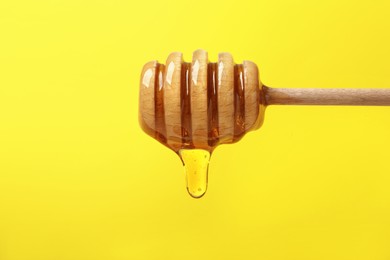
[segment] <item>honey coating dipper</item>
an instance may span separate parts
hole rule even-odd
[[[141,74],[139,106],[139,121],[142,128],[146,133],[179,154],[185,165],[187,173],[187,188],[192,197],[201,197],[206,192],[208,160],[212,151],[220,144],[227,144],[237,142],[248,132],[257,129],[263,124],[265,108],[270,105],[349,105],[390,106],[390,89],[291,89],[266,87],[261,83],[257,66],[253,62],[245,61],[241,64],[235,64],[232,57],[229,53],[220,53],[216,63],[209,63],[207,52],[198,50],[193,53],[192,63],[183,62],[182,54],[177,52],[170,54],[165,65],[153,61],[145,64]]]

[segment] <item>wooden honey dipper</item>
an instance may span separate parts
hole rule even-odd
[[[185,163],[187,157],[193,159],[195,155],[187,156],[193,149],[200,150],[210,153],[220,144],[234,143],[242,138],[245,133],[259,128],[263,122],[266,107],[270,105],[349,105],[390,106],[390,89],[312,89],[298,88],[294,89],[278,88],[271,88],[263,85],[259,79],[258,67],[253,62],[245,61],[241,64],[235,64],[232,57],[229,53],[219,53],[218,63],[209,63],[207,52],[198,50],[193,53],[192,63],[183,62],[182,54],[177,52],[170,54],[165,65],[153,61],[146,64],[142,71],[140,86],[139,113],[139,121],[142,128],[146,133],[179,154]],[[196,176],[198,184],[191,188],[189,182],[189,173],[187,168],[187,187],[192,197],[200,197],[205,193],[207,186],[207,161],[205,177]],[[205,178],[206,183],[200,190],[199,184]],[[208,157],[202,152],[195,161],[203,156]],[[194,171],[199,172],[194,165]]]

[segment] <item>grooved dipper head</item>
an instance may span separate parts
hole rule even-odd
[[[216,63],[209,63],[207,52],[198,50],[193,53],[192,63],[183,62],[182,54],[177,52],[170,54],[164,66],[156,61],[146,63],[141,73],[139,107],[139,119],[142,129],[148,134],[176,152],[182,149],[203,149],[211,151],[219,144],[233,143],[241,139],[246,132],[259,128],[263,122],[265,106],[263,100],[262,85],[259,79],[257,66],[253,62],[245,61],[241,64],[235,64],[232,57],[229,53],[220,53]]]

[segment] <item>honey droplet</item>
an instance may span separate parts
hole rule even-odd
[[[186,175],[186,179],[187,189],[190,195],[195,198],[199,198],[203,196],[206,192],[207,188],[208,176],[208,168],[211,155],[209,151],[201,149],[179,149],[179,155],[183,162],[185,170]]]

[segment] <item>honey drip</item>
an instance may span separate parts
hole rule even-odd
[[[209,151],[201,149],[182,149],[179,151],[179,155],[183,162],[186,175],[186,180],[187,190],[190,195],[194,198],[201,198],[205,194],[207,190],[208,178],[208,168],[211,155]]]

